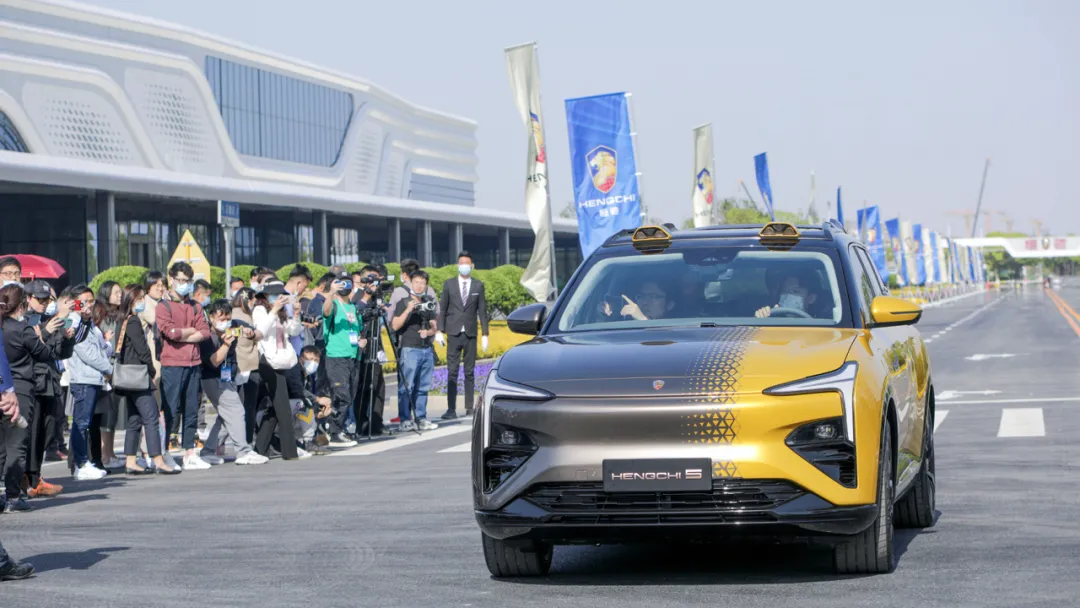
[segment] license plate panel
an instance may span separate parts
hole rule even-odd
[[[711,458],[677,458],[675,459],[642,459],[604,460],[602,466],[604,479],[603,486],[605,492],[651,492],[708,491],[712,489],[711,468]]]

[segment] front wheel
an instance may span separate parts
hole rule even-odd
[[[507,541],[496,539],[482,533],[483,549],[486,562],[491,574],[496,577],[520,577],[543,576],[549,572],[553,556],[553,544],[536,541]]]
[[[877,504],[878,515],[873,524],[865,530],[834,549],[834,563],[836,571],[841,574],[874,573],[890,573],[895,569],[894,546],[894,529],[893,522],[895,486],[892,476],[893,464],[890,427],[887,422],[882,428],[882,440],[878,476],[879,484]]]

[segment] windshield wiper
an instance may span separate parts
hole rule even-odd
[[[721,326],[718,323],[709,321],[705,321],[707,322],[702,322],[700,325],[701,328],[716,328]]]

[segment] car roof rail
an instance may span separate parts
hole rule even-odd
[[[832,236],[832,231],[839,231],[840,233],[847,234],[846,228],[836,219],[827,219],[822,225],[823,230],[830,236]]]

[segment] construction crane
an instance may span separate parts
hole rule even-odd
[[[1007,213],[1003,211],[996,211],[995,213],[1001,217],[1006,226],[1006,232],[1012,234],[1014,229],[1014,221],[1012,217]]]
[[[965,230],[964,234],[972,234],[972,221],[976,211],[967,209],[965,210],[958,210],[948,211],[947,214],[957,216],[963,216],[965,224]],[[988,210],[982,210],[979,214],[985,217],[985,230],[984,234],[991,232],[991,216],[995,213],[1001,213]]]
[[[1031,219],[1030,222],[1035,228],[1035,234],[1036,238],[1042,237],[1042,230],[1044,226],[1043,222],[1038,219]]]

